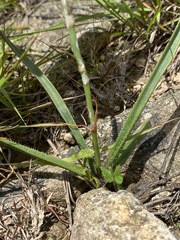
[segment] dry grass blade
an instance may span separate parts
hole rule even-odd
[[[23,192],[17,192],[13,194],[13,195],[3,199],[1,204],[2,204],[1,214],[0,219],[0,235],[3,239],[8,240],[15,239],[19,240],[26,239],[33,239],[35,240],[42,239],[43,234],[41,230],[44,221],[45,213],[44,203],[42,198],[37,194],[37,190],[34,185],[30,186],[27,182],[25,182],[23,178],[19,176],[19,178],[21,181],[21,187],[23,190]]]

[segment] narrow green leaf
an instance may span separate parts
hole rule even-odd
[[[56,107],[56,108],[61,115],[62,117],[65,121],[67,123],[74,125],[76,124],[69,110],[57,90],[53,85],[50,80],[46,77],[38,67],[34,64],[32,62],[29,58],[25,56],[22,60],[25,65],[26,65],[39,81],[42,85],[48,94],[52,101]],[[81,148],[87,148],[87,146],[83,137],[78,128],[79,127],[73,126],[69,126],[70,129],[77,142]],[[21,57],[22,53],[4,34],[0,31],[0,35],[5,41],[9,46],[15,53],[18,57]]]
[[[0,87],[0,91],[3,95],[7,101],[9,103],[6,105],[10,105],[8,106],[15,111],[25,125],[27,124],[25,122],[19,111],[11,99],[8,93],[5,89]],[[1,101],[1,96],[0,99]]]
[[[25,33],[19,34],[14,34],[9,37],[11,39],[17,39],[19,40],[32,35],[41,33],[46,32],[53,31],[61,29],[66,28],[66,26],[65,22],[61,22],[61,23],[56,24],[46,28],[35,30],[37,31]],[[101,19],[106,16],[108,15],[104,13],[95,13],[97,14],[88,15],[80,17],[75,20],[77,26],[80,25],[84,25],[84,21],[88,20],[92,20],[92,24],[94,21],[94,19]]]
[[[23,53],[19,58],[11,67],[11,68],[5,71],[6,72],[5,76],[1,76],[3,77],[0,79],[0,88],[3,87],[3,86],[12,76],[14,72],[17,68],[22,60],[27,54],[27,53],[33,44],[35,40],[35,37],[31,44]],[[4,41],[3,42],[4,44]],[[5,52],[5,49],[4,50]]]
[[[120,165],[118,164],[122,165],[126,162],[128,158],[132,153],[136,147],[138,143],[140,143],[144,137],[147,133],[148,132],[144,131],[151,128],[151,124],[150,121],[145,121],[136,131],[133,136],[135,136],[134,137],[127,141],[123,148],[122,152],[115,162],[114,161],[113,166]]]
[[[17,143],[12,141],[5,138],[1,138],[0,136],[0,143],[8,147],[26,154],[39,159],[46,162],[47,163],[59,166],[72,172],[85,177],[86,175],[86,168],[83,168],[79,166],[76,164],[71,163],[63,159],[58,158],[47,154],[31,148]]]
[[[147,41],[149,38],[149,34],[152,27],[152,26],[157,19],[157,23],[160,16],[160,12],[162,7],[162,3],[161,2],[158,6],[158,7],[154,15],[150,21],[148,25],[148,27],[146,37]]]
[[[172,60],[175,56],[178,49],[180,45],[180,19],[179,21],[170,40],[165,49],[152,74],[144,88],[140,94],[137,100],[129,114],[114,145],[105,165],[107,167],[117,160],[117,158],[121,153],[125,143],[133,128],[139,118],[149,99],[160,80],[165,71]]]

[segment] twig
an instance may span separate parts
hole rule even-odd
[[[72,211],[72,206],[71,201],[75,206],[75,202],[73,198],[70,184],[69,179],[68,173],[67,171],[63,171],[63,183],[65,195],[66,202],[67,206],[67,210],[69,215],[69,226],[70,230],[71,230],[73,222]]]
[[[167,152],[164,160],[158,175],[158,177],[159,179],[164,172],[166,176],[167,176],[170,170],[171,164],[172,164],[172,160],[171,159],[166,170],[165,172],[166,165],[167,165],[170,154],[173,148],[173,146],[178,135],[180,130],[180,120],[178,124],[178,125],[173,135],[172,140],[168,148],[168,151]]]

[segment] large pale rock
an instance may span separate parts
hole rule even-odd
[[[78,199],[75,211],[74,218],[74,224],[72,230],[71,240],[140,240],[175,240],[176,238],[172,235],[168,229],[165,224],[158,219],[152,214],[148,212],[132,194],[126,191],[120,191],[117,193],[111,192],[101,188],[101,189],[89,191],[88,193],[84,194]]]

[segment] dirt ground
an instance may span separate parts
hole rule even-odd
[[[136,100],[140,91],[146,82],[167,42],[169,35],[165,36],[161,39],[155,39],[151,45],[141,39],[137,35],[134,39],[133,36],[112,37],[111,33],[122,30],[122,25],[116,22],[110,23],[102,19],[97,21],[87,21],[85,25],[79,25],[77,28],[79,40],[79,44],[91,81],[92,96],[98,102],[98,118],[104,118],[108,116],[114,116],[122,112],[126,109],[131,108]],[[67,33],[65,29],[60,29],[53,31],[40,33],[31,47],[29,53],[30,57],[37,63],[45,57],[49,61],[40,62],[40,67],[56,87],[66,102],[78,125],[88,125],[88,117],[82,85],[75,61],[70,50]],[[11,21],[17,16],[17,24],[18,28],[13,34],[27,33],[39,29],[50,27],[63,20],[62,9],[58,1],[53,0],[49,0],[41,2],[35,0],[30,3],[27,1],[20,1],[20,5],[24,10],[23,14],[19,14],[19,10],[12,14]],[[76,143],[71,144],[64,137],[69,130],[65,127],[53,127],[49,128],[36,128],[25,130],[14,130],[2,133],[5,137],[9,137],[19,142],[35,148],[53,153],[53,146],[58,149],[65,150]],[[30,78],[31,85],[26,85],[26,95],[27,107],[34,108],[38,106],[47,105],[47,107],[34,110],[26,116],[24,108],[24,118],[27,124],[54,122],[60,122],[61,118],[51,103],[45,92],[33,76],[29,74],[22,65],[14,77],[18,74],[26,80]],[[153,101],[159,98],[170,89],[180,89],[180,55],[178,54],[164,75],[159,85],[150,100]],[[63,209],[56,211],[63,216],[59,222],[55,212],[53,214],[52,208],[48,208],[44,218],[43,231],[56,231],[60,232],[61,237],[57,239],[69,239],[69,224],[68,211]],[[83,5],[78,1],[73,1],[72,5],[72,9],[76,17],[83,14],[91,13],[99,9],[90,1]],[[0,104],[2,121],[6,121],[6,125],[10,125],[18,120],[13,111]],[[1,169],[2,178],[10,178],[11,173],[14,174],[11,168]],[[14,154],[11,161],[19,161],[28,159],[27,156]],[[25,49],[30,38],[17,41],[20,48]],[[17,88],[17,94],[20,93],[20,83],[18,82],[13,86],[8,87],[9,91],[13,88]],[[27,169],[18,169],[18,173],[26,175],[26,180],[32,177],[27,175]],[[44,200],[41,196],[38,201],[39,206]],[[4,13],[4,19],[8,17],[8,13]],[[27,181],[23,182],[25,189],[27,186]],[[33,192],[28,195],[29,200],[32,196]],[[44,214],[41,207],[39,207],[39,211]],[[55,225],[53,229],[49,230],[51,225]],[[37,185],[33,191],[38,191]],[[40,239],[53,239],[55,238],[42,238]],[[18,30],[20,27],[26,30]],[[9,59],[11,60],[12,56],[10,54]],[[20,104],[19,99],[16,104]],[[46,207],[51,206],[46,203]]]

